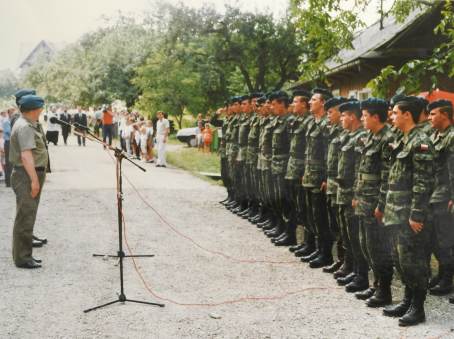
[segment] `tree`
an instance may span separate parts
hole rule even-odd
[[[8,69],[0,71],[0,98],[4,97],[8,97],[14,94],[17,88],[18,82],[18,81],[16,77],[12,71]]]

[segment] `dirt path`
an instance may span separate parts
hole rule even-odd
[[[399,328],[396,320],[381,316],[381,310],[370,309],[337,287],[330,276],[299,263],[286,249],[274,247],[255,227],[231,214],[216,203],[224,197],[223,188],[202,181],[181,170],[156,168],[145,163],[149,171],[142,173],[126,163],[124,167],[125,173],[151,205],[180,231],[206,248],[238,258],[292,262],[296,264],[278,265],[236,262],[200,249],[162,223],[156,214],[142,202],[126,181],[124,202],[128,241],[134,253],[153,253],[155,258],[136,259],[138,266],[150,288],[160,296],[182,303],[215,303],[248,297],[277,297],[293,291],[299,292],[273,301],[250,301],[213,307],[179,306],[165,300],[166,308],[159,308],[136,304],[116,305],[84,315],[83,309],[115,299],[119,286],[117,261],[91,257],[92,253],[115,253],[117,248],[117,232],[113,166],[111,158],[99,146],[89,142],[86,148],[77,147],[71,139],[73,145],[50,147],[53,171],[49,176],[44,189],[35,234],[48,236],[49,244],[33,254],[44,261],[43,269],[31,271],[15,269],[11,259],[11,231],[15,206],[13,192],[1,186],[0,191],[0,261],[2,297],[0,304],[0,338],[361,338],[454,338],[454,305],[449,305],[446,298],[429,298],[426,324],[406,330]],[[126,295],[131,299],[161,301],[148,293],[133,267],[131,259],[125,259]]]

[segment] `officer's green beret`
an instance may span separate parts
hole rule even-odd
[[[271,93],[269,97],[269,100],[281,100],[288,101],[289,97],[287,93],[284,91],[275,91]]]
[[[434,109],[442,107],[448,107],[452,108],[453,106],[452,102],[449,100],[443,99],[439,99],[441,100],[434,101],[427,105],[427,109],[429,112]]]
[[[301,96],[309,98],[311,98],[312,94],[308,91],[304,90],[296,90],[292,92],[293,96],[294,97]]]
[[[252,99],[255,98],[259,98],[263,96],[265,94],[261,92],[254,92],[250,94],[250,98]]]
[[[14,95],[16,99],[16,103],[18,107],[19,105],[19,101],[23,96],[30,95],[36,95],[36,91],[33,89],[19,89]]]
[[[372,97],[365,100],[361,101],[360,105],[360,109],[363,110],[372,110],[380,112],[387,112],[389,107],[388,103],[384,100],[379,98],[377,98]]]
[[[19,107],[21,111],[22,112],[26,112],[40,108],[44,107],[44,99],[38,96],[34,95],[24,95],[26,96],[22,96],[19,100]]]
[[[348,101],[349,100],[343,97],[334,97],[329,99],[325,102],[324,107],[325,111],[329,110],[329,109],[344,103]]]
[[[314,88],[312,91],[312,95],[315,94],[321,94],[323,97],[325,101],[333,96],[331,92],[327,89],[323,88]]]

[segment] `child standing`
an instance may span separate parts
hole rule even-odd
[[[204,147],[203,149],[204,153],[209,153],[210,151],[212,140],[212,131],[208,122],[207,124],[206,122],[205,127],[202,132],[203,138],[203,143]]]

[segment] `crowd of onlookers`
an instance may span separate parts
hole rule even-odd
[[[221,137],[217,134],[222,132],[217,128],[222,126],[222,120],[220,120],[220,116],[221,112],[217,111],[213,118],[210,113],[207,113],[204,119],[202,113],[198,113],[195,125],[196,125],[196,140],[197,146],[199,150],[203,150],[203,152],[207,153],[211,152],[213,142],[216,137]]]

